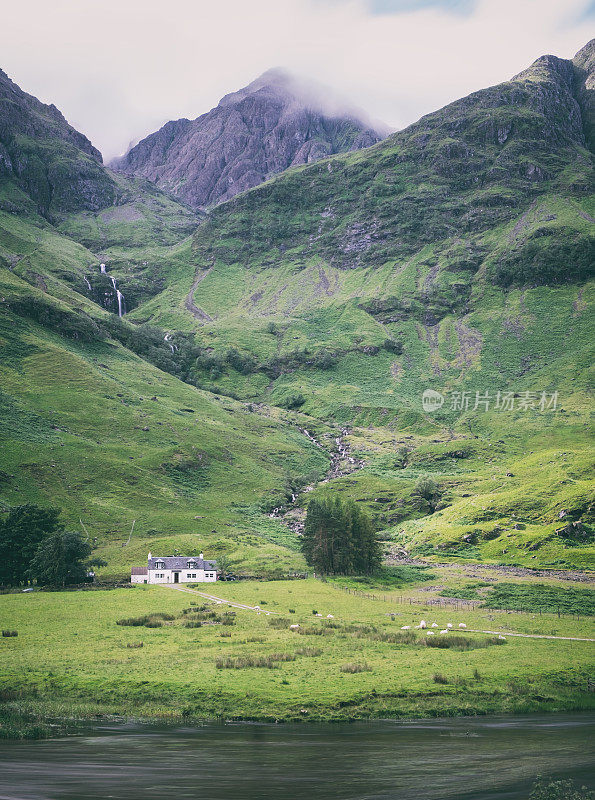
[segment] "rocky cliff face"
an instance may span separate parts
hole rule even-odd
[[[195,208],[215,205],[259,184],[291,166],[310,163],[331,154],[367,147],[380,140],[383,134],[365,123],[357,112],[347,112],[338,106],[329,107],[328,100],[317,90],[298,81],[283,71],[271,70],[242,90],[225,96],[216,108],[192,121],[185,119],[169,122],[158,131],[143,140],[112,165],[117,171],[142,175]]]
[[[60,219],[64,214],[84,210],[98,210],[113,204],[117,194],[116,184],[103,166],[101,155],[86,137],[71,127],[55,106],[43,104],[39,100],[23,91],[0,69],[0,174],[12,178],[31,197],[41,214],[51,219]]]

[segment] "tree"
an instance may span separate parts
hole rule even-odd
[[[82,539],[78,532],[69,532],[57,531],[44,539],[39,545],[30,565],[29,575],[36,580],[38,584],[56,587],[83,583],[87,577],[88,568],[93,565],[105,565],[103,561],[89,559],[92,549],[90,545]]]
[[[343,502],[338,498],[333,499],[311,500],[308,507],[303,537],[301,543],[302,550],[309,565],[322,572],[334,574],[368,574],[377,570],[381,562],[380,548],[375,536],[372,524],[368,516],[352,501]]]
[[[441,491],[437,483],[429,476],[420,477],[415,486],[415,494],[426,500],[430,507],[432,513],[435,511],[441,496]]]
[[[18,585],[24,583],[28,580],[28,569],[38,547],[45,537],[64,530],[59,520],[60,509],[51,508],[43,508],[33,504],[27,504],[13,508],[5,519],[0,522],[0,584],[9,585]]]

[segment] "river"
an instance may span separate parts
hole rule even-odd
[[[530,787],[538,773],[567,778],[594,787],[595,757],[589,742],[595,741],[595,714],[549,716],[470,718],[324,725],[212,724],[191,728],[121,723],[99,726],[74,736],[38,741],[0,742],[0,800],[134,800],[141,798],[186,800],[273,800],[431,800],[520,800],[528,797]]]

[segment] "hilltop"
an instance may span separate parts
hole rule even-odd
[[[239,91],[226,95],[215,108],[194,120],[182,119],[169,122],[156,132],[145,138],[111,165],[118,171],[147,178],[194,208],[205,208],[227,200],[289,167],[313,162],[336,153],[364,148],[378,141],[383,134],[366,123],[362,111],[347,109],[323,87],[296,78],[282,69],[268,71]]]

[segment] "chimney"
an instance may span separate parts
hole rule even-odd
[[[148,556],[148,560],[150,560],[152,556],[151,552],[149,550]]]
[[[199,558],[202,559],[204,559],[204,555],[203,552],[200,552]]]

